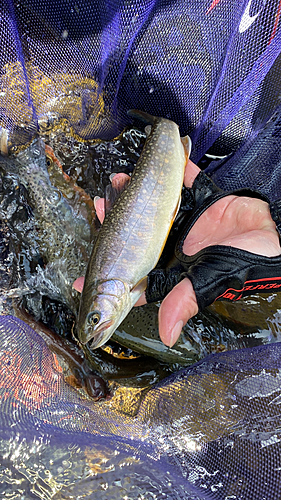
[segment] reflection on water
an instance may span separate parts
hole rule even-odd
[[[124,498],[135,500],[153,498],[165,498],[164,492],[159,493],[159,486],[156,475],[150,463],[146,463],[133,455],[129,456],[117,450],[112,455],[112,449],[104,446],[81,447],[75,443],[57,445],[38,439],[34,439],[32,446],[18,435],[9,440],[0,439],[0,454],[1,458],[0,473],[0,490],[1,498],[10,498],[20,500],[27,500],[38,498],[45,500],[54,499],[58,500],[84,498],[119,500]],[[132,476],[137,463],[139,486],[132,481]],[[168,483],[168,475],[165,481]]]

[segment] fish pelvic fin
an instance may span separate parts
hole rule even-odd
[[[183,145],[186,158],[186,162],[188,161],[191,151],[192,146],[192,142],[189,136],[187,134],[185,137],[181,137],[181,141]]]
[[[157,118],[157,117],[151,115],[143,111],[133,109],[128,111],[127,112],[128,116],[138,119],[145,123],[152,125],[156,122]]]

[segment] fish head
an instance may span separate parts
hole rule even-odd
[[[83,345],[87,344],[91,342],[90,346],[92,350],[104,344],[111,336],[126,316],[132,307],[129,286],[121,280],[116,280],[112,279],[98,283],[92,296],[90,303],[86,304],[84,309],[83,296],[81,297],[81,301],[77,325],[79,342]]]

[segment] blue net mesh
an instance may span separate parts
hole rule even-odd
[[[263,128],[255,132],[252,137],[245,144],[226,159],[213,161],[206,170],[213,179],[221,188],[229,191],[245,187],[255,189],[263,193],[272,201],[276,201],[280,199],[280,179],[281,155],[280,151],[281,117],[281,108],[279,104],[272,118],[265,124]]]
[[[126,110],[135,108],[172,119],[179,124],[182,135],[189,134],[193,142],[192,158],[196,163],[207,153],[227,158],[211,161],[207,171],[223,189],[234,189],[246,186],[261,190],[273,201],[279,199],[280,187],[280,1],[244,0],[240,2],[172,0],[104,0],[96,1],[48,0],[0,0],[0,148],[2,152],[28,144],[44,128],[63,120],[81,140],[98,138],[113,139],[129,122]],[[82,498],[113,499],[278,500],[281,496],[280,399],[281,348],[279,343],[210,356],[195,365],[172,376],[138,397],[95,403],[67,384],[54,356],[40,336],[20,320],[3,315],[0,319],[0,489],[2,498],[54,498],[59,499]],[[6,275],[1,288],[9,281]]]

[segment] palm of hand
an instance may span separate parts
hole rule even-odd
[[[268,257],[280,255],[281,251],[279,239],[274,222],[271,217],[268,204],[260,199],[230,195],[218,201],[204,212],[192,228],[186,238],[183,247],[183,252],[191,256],[209,245],[224,245],[238,248]],[[184,279],[169,293],[163,301],[159,310],[159,333],[163,343],[171,347],[178,339],[183,325],[199,311],[194,290],[190,280]],[[184,182],[187,187],[191,187],[195,178],[201,170],[189,160],[186,169]],[[103,222],[104,216],[104,204],[102,198],[96,202],[97,217]],[[127,175],[119,174],[112,180],[120,186],[127,181]],[[143,295],[136,305],[145,304],[145,299]]]
[[[241,197],[230,195],[218,201],[203,213],[188,234],[184,243],[183,250],[187,255],[193,255],[206,246],[215,245],[224,245],[238,248],[258,254],[270,257],[275,256],[280,254],[280,248],[279,239],[274,222],[271,217],[268,204],[261,200],[255,198]]]

